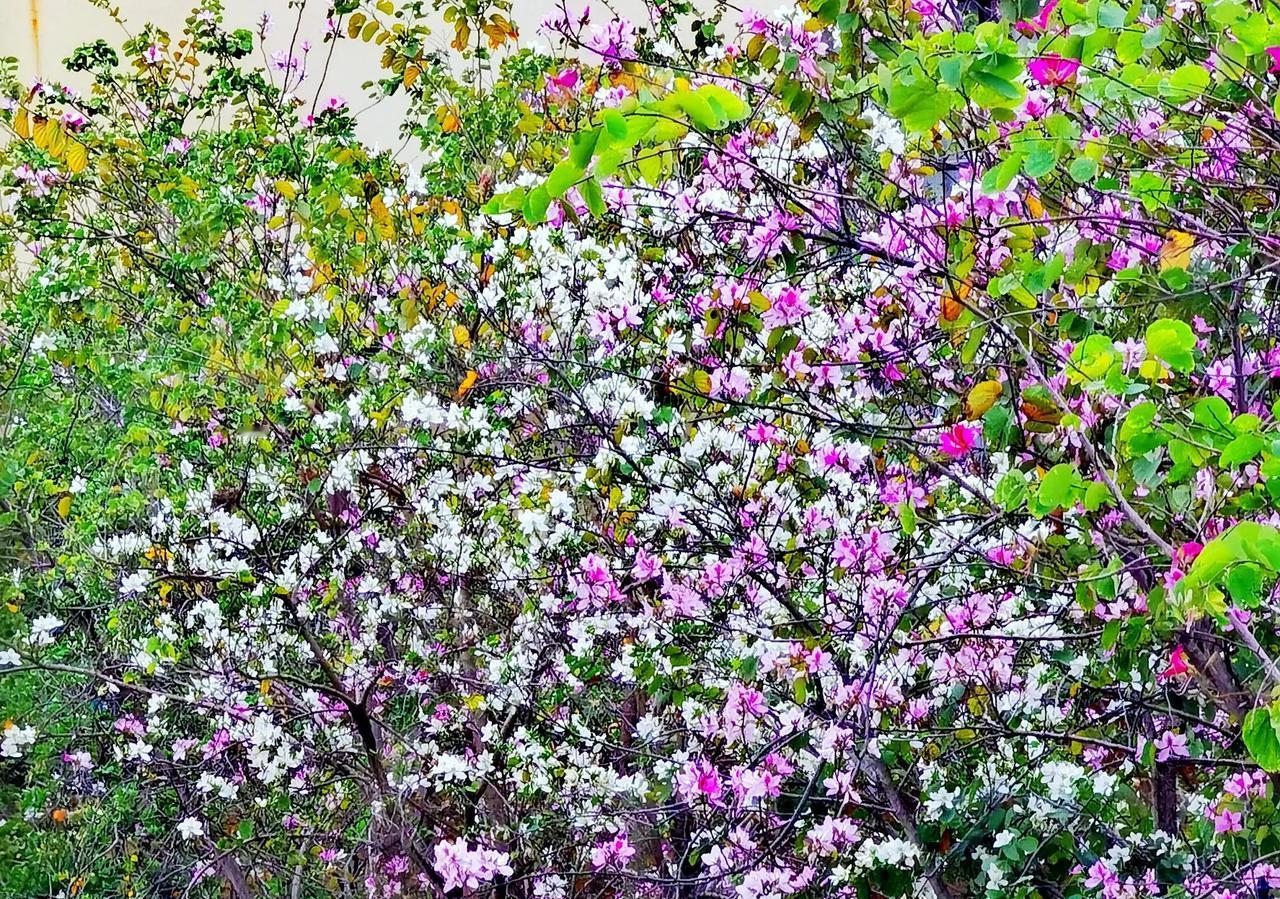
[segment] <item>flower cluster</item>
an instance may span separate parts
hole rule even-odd
[[[84,93],[0,71],[0,325],[5,441],[0,442],[0,517],[9,569],[0,585],[0,894],[350,896],[1041,897],[1246,899],[1280,888],[1273,772],[1280,771],[1280,348],[1276,326],[1280,15],[1274,6],[1225,0],[977,5],[917,0],[883,6],[810,0],[754,12],[665,0],[629,21],[597,7],[560,8],[522,48],[506,3],[442,3],[452,51],[435,50],[417,4],[338,2],[326,10],[325,53],[356,41],[382,47],[377,91],[402,97],[406,132],[422,151],[411,165],[360,142],[357,104],[323,96],[323,59],[264,18],[255,29],[227,27],[216,2],[196,11],[179,38],[147,26],[118,49],[97,41],[66,60],[92,83]]]

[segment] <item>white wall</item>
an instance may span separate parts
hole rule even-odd
[[[85,0],[0,0],[0,56],[18,56],[23,76],[61,77],[61,62],[76,46],[101,38],[116,46],[129,35],[108,14]],[[380,48],[345,39],[338,44],[328,78],[318,91],[324,96],[340,94],[361,114],[357,117],[362,137],[383,146],[397,144],[397,128],[402,108],[396,100],[382,100],[370,106],[360,85],[378,72]],[[311,73],[299,93],[314,95],[326,47],[322,41],[327,0],[306,0],[302,11],[289,7],[288,0],[225,0],[227,27],[252,27],[264,11],[270,12],[276,21],[275,31],[268,39],[269,49],[288,49],[296,21],[300,21],[299,40],[309,40],[313,43]],[[147,22],[154,22],[176,34],[191,11],[190,0],[113,0],[131,33]],[[514,0],[514,18],[525,40],[532,40],[539,20],[559,4],[558,0]],[[451,38],[451,30],[441,25],[432,37],[444,49]],[[640,0],[624,0],[611,4],[621,11],[641,9]],[[592,0],[569,0],[569,9],[578,10]]]

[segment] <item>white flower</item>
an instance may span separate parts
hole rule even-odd
[[[0,669],[15,667],[21,665],[21,659],[15,651],[7,649],[5,650],[0,650]]]
[[[869,109],[865,117],[870,120],[871,126],[867,131],[867,136],[876,150],[880,152],[887,151],[896,156],[902,156],[906,150],[906,136],[898,122],[875,109]]]
[[[32,629],[30,641],[34,646],[45,646],[54,643],[54,632],[63,626],[64,622],[55,616],[46,614],[38,617],[32,622]]]
[[[129,596],[139,594],[145,592],[149,581],[147,574],[142,571],[138,571],[123,578],[120,585],[120,592],[121,596]]]
[[[647,743],[655,740],[661,735],[663,730],[661,720],[653,715],[646,715],[637,722],[636,729],[636,735],[642,741]]]
[[[178,824],[177,830],[184,840],[192,840],[204,834],[204,825],[200,820],[194,817],[188,817]]]
[[[21,727],[11,723],[4,731],[3,739],[0,743],[0,756],[7,758],[21,758],[23,747],[33,744],[36,736],[35,730],[33,726]]]

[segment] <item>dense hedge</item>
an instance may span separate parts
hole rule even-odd
[[[423,4],[337,2],[323,44],[299,43],[291,20],[234,30],[210,0],[175,35],[147,26],[118,48],[100,40],[64,62],[87,92],[0,75],[0,267],[0,721],[0,895],[20,897],[634,896],[1265,898],[1280,882],[1274,771],[1280,771],[1278,310],[1280,171],[1280,6],[1234,0],[951,5],[950,0],[805,0],[774,14],[655,0],[635,22],[575,6],[518,37],[509,3],[441,2],[452,48],[425,31]],[[355,139],[360,99],[326,95],[330,58],[360,40],[383,48],[369,90],[407,103],[404,133],[424,161],[408,165]]]

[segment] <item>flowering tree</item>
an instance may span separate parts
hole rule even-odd
[[[194,12],[180,37],[147,27],[118,50],[98,41],[65,61],[92,89],[5,80],[2,221],[0,519],[10,576],[0,585],[1,887],[14,896],[790,896],[1263,897],[1280,884],[1273,772],[1280,771],[1280,514],[1277,324],[1280,8],[1232,0],[1053,0],[1046,6],[809,0],[766,14],[655,1],[636,22],[566,6],[522,47],[506,4],[443,3],[453,58],[432,51],[419,4],[336,2],[323,47],[223,25],[215,2]],[[405,132],[425,153],[412,167],[358,142],[350,105],[322,91],[327,61],[348,40],[384,48],[374,90],[408,98]]]

